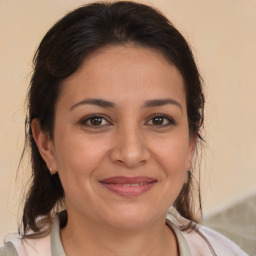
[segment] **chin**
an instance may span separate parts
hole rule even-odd
[[[113,210],[109,216],[103,216],[106,218],[105,221],[112,226],[123,229],[136,229],[145,227],[149,225],[153,225],[151,224],[158,221],[157,220],[162,217],[161,216],[157,216],[153,213],[152,209],[146,209],[127,207],[122,207],[124,208],[120,209]]]

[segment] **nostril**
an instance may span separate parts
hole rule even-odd
[[[139,160],[139,161],[134,159],[132,162],[130,159],[125,161],[119,159],[115,161],[117,165],[118,164],[124,166],[128,168],[134,168],[138,166],[140,166],[146,163],[148,161],[146,160]]]
[[[117,160],[115,161],[121,164],[125,164],[125,162],[121,160]]]

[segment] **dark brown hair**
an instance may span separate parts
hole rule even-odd
[[[31,184],[26,196],[24,204],[22,233],[24,237],[30,236],[26,233],[30,230],[42,235],[42,231],[52,219],[63,203],[64,199],[64,192],[58,174],[52,176],[40,154],[31,132],[31,123],[34,118],[39,120],[42,129],[53,139],[55,112],[55,105],[61,90],[63,81],[77,70],[85,58],[93,52],[102,47],[110,45],[120,45],[132,43],[145,47],[149,47],[158,50],[171,62],[178,68],[183,77],[185,85],[189,130],[191,136],[198,136],[201,140],[200,129],[203,122],[204,96],[202,90],[202,85],[200,76],[191,51],[186,41],[177,29],[157,10],[146,5],[127,1],[121,1],[112,3],[98,2],[81,7],[69,13],[52,27],[44,37],[39,46],[34,57],[34,70],[30,85],[28,96],[28,109],[26,135],[26,148],[30,150],[32,170]],[[194,200],[199,201],[199,206],[201,210],[199,186],[194,187],[192,170],[188,176],[188,180],[184,185],[180,194],[173,205],[182,216],[195,221]]]

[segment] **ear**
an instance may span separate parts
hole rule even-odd
[[[188,151],[187,171],[188,170],[190,170],[192,166],[192,162],[196,147],[197,140],[197,136],[191,136],[189,140]]]
[[[53,141],[48,134],[41,129],[40,121],[37,119],[33,119],[31,124],[32,132],[35,143],[36,143],[40,153],[46,164],[51,173],[51,174],[55,174],[57,171],[57,167],[54,149],[54,145]]]

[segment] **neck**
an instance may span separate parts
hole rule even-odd
[[[155,256],[174,256],[178,255],[176,238],[170,228],[165,225],[165,218],[160,222],[147,226],[134,229],[126,229],[118,228],[102,224],[103,223],[97,223],[93,220],[87,221],[83,218],[76,217],[72,218],[69,217],[66,227],[61,230],[61,239],[67,256],[85,255],[124,256],[132,255],[135,256],[144,256],[148,255]]]

